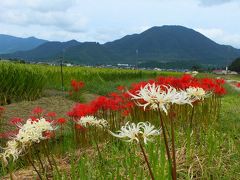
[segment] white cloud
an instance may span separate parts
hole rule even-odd
[[[220,37],[223,36],[224,33],[222,29],[215,28],[207,29],[200,28],[196,28],[196,32],[197,31],[207,36],[207,37],[214,38]]]
[[[206,6],[210,6],[219,5],[231,2],[237,1],[239,0],[198,0],[200,1],[200,5]]]
[[[47,26],[52,26],[72,32],[80,32],[84,31],[88,21],[88,19],[78,11],[74,11],[67,5],[65,10],[62,9],[67,2],[61,3],[56,3],[56,0],[51,1],[50,6],[46,6],[46,2],[42,7],[39,0],[36,1],[24,0],[26,4],[22,7],[21,3],[17,9],[18,1],[14,4],[13,1],[8,1],[13,3],[12,4],[8,3],[1,5],[0,10],[0,22],[5,24],[9,24],[21,26],[26,26],[28,27],[34,25],[44,26],[49,27]],[[56,5],[53,9],[51,9],[51,4],[52,6],[54,1]],[[30,3],[34,1],[36,3]],[[34,10],[38,8],[38,11]],[[58,5],[57,4],[61,4],[62,6]]]
[[[21,36],[35,36],[43,39],[64,41],[74,39],[81,41],[98,41],[102,43],[108,41],[114,40],[128,34],[139,33],[153,26],[170,25],[182,25],[190,28],[197,27],[201,27],[201,30],[211,38],[220,43],[226,43],[239,47],[239,40],[240,24],[235,21],[240,18],[240,5],[239,0],[158,0],[67,0],[1,0],[0,7],[0,33]],[[216,4],[222,4],[218,6],[211,6]],[[211,27],[219,27],[212,30]],[[199,3],[203,4],[200,7]]]
[[[240,34],[234,33],[233,34],[231,33],[225,32],[224,30],[217,28],[212,28],[208,29],[204,28],[196,28],[195,30],[201,33],[220,44],[232,45],[232,46],[240,48]]]
[[[1,0],[1,7],[7,8],[10,9],[30,9],[36,11],[41,11],[45,12],[50,11],[62,11],[66,10],[74,5],[76,1],[74,0]]]

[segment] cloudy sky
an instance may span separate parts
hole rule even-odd
[[[116,39],[128,34],[139,33],[153,26],[172,25],[182,25],[197,30],[210,38],[221,44],[228,44],[240,49],[240,0],[1,0],[0,7],[0,34],[6,34],[23,37],[35,36],[42,39],[65,41],[75,39],[79,41],[97,41],[102,43]]]

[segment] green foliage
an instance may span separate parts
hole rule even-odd
[[[74,41],[62,42],[47,42],[35,48],[28,51],[20,51],[10,54],[2,54],[1,57],[6,58],[15,58],[27,60],[39,60],[47,62],[58,61],[63,55],[63,50],[64,50],[77,45],[81,43],[78,42],[73,40]]]
[[[187,61],[195,61],[202,64],[223,64],[230,59],[238,57],[240,54],[240,50],[233,48],[234,47],[220,45],[209,39],[203,35],[191,29],[186,28],[181,26],[163,26],[161,27],[153,27],[147,30],[140,34],[135,34],[126,36],[118,40],[104,44],[106,45],[103,45],[113,52],[121,57],[127,62],[131,62],[135,64],[137,59],[140,62],[156,61],[161,62],[182,61],[183,59]],[[136,50],[138,50],[138,55],[136,54]]]
[[[201,68],[199,64],[193,61],[183,61],[185,60],[181,61],[167,62],[163,63],[155,61],[151,61],[147,62],[139,63],[138,67],[154,68],[167,69],[173,68],[174,69],[193,69],[194,66],[194,70],[199,70]]]
[[[4,104],[11,103],[11,101],[29,100],[33,100],[39,97],[40,97],[46,82],[46,77],[43,72],[39,69],[35,69],[30,66],[27,66],[23,64],[1,63],[0,64],[0,104]]]
[[[235,71],[240,73],[240,58],[236,58],[238,59],[235,59],[229,67],[230,70]]]
[[[238,96],[240,95],[228,86],[227,85],[228,93],[222,100],[222,105],[219,119],[215,123],[209,122],[208,129],[201,129],[192,131],[190,127],[176,128],[176,142],[178,175],[178,179],[237,179],[240,173],[239,166],[240,156],[239,135],[238,131],[240,127],[239,115]],[[143,157],[139,148],[136,144],[131,144],[114,139],[114,141],[108,141],[101,146],[101,152],[103,159],[99,159],[98,153],[94,147],[83,149],[81,156],[74,161],[71,161],[71,176],[82,178],[95,179],[149,179],[149,175],[146,169]],[[164,142],[158,138],[155,141],[145,146],[155,178],[160,180],[171,179],[171,174],[168,168],[168,163],[165,156]],[[203,118],[196,113],[195,120]],[[79,156],[73,151],[71,157]],[[158,119],[151,119],[157,123]],[[180,125],[184,123],[180,121]]]
[[[196,129],[192,129],[186,125],[189,119],[186,119],[192,111],[191,106],[182,108],[175,111],[184,111],[183,115],[176,117],[176,129],[175,133],[177,158],[178,179],[236,179],[240,176],[239,165],[240,158],[239,133],[240,124],[239,114],[240,110],[238,105],[239,101],[239,93],[235,91],[229,86],[227,86],[228,94],[221,99],[222,105],[220,112],[220,118],[212,121],[219,109],[212,107],[216,99],[208,99],[207,104],[199,104],[196,108],[193,118]],[[55,157],[60,169],[60,174],[54,169],[52,173],[49,169],[48,173],[53,176],[53,179],[149,179],[149,175],[143,157],[139,148],[136,144],[129,144],[110,137],[100,132],[95,132],[100,148],[100,154],[97,148],[97,144],[93,141],[94,135],[89,128],[84,136],[89,140],[87,146],[82,146],[83,142],[80,136],[80,143],[76,145],[74,137],[75,133],[70,126],[65,126],[63,130],[64,136],[60,136],[59,130],[55,139],[49,141],[49,153]],[[114,90],[119,85],[128,85],[132,82],[158,76],[157,72],[113,69],[103,69],[79,67],[64,67],[64,88],[69,89],[71,79],[81,80],[86,83],[86,88],[89,92],[105,94]],[[31,65],[0,63],[1,93],[5,82],[10,82],[10,87],[17,91],[19,95],[23,93],[23,88],[31,89],[32,86],[41,88],[42,87],[61,89],[61,80],[60,67],[56,67],[37,65]],[[162,139],[158,138],[154,141],[145,146],[155,178],[160,180],[171,179],[171,175],[166,158],[165,153],[164,143]],[[159,120],[157,114],[152,113],[141,115],[138,111],[134,121],[147,120],[159,127]],[[0,175],[2,176],[13,170],[26,167],[28,164],[23,156],[20,163],[10,164],[9,169],[1,167]],[[179,75],[179,73],[159,72],[163,75]],[[14,85],[19,86],[21,85],[22,91],[15,89]],[[47,160],[44,154],[42,158],[47,167]],[[36,153],[32,157],[38,165]],[[116,118],[117,121],[126,121],[129,119],[122,119]],[[30,83],[30,87],[23,85]],[[41,77],[45,80],[41,83]],[[200,76],[209,76],[207,75],[200,74]],[[19,78],[20,82],[15,82]],[[80,150],[75,148],[80,146]],[[72,121],[67,122],[71,125]],[[6,94],[12,91],[8,90]],[[166,124],[169,122],[165,119]],[[204,125],[200,124],[202,121]]]
[[[39,97],[42,93],[44,89],[53,89],[62,90],[61,71],[59,66],[35,65],[12,63],[1,62],[0,65],[0,104],[6,104],[14,101],[29,100],[33,100]],[[170,73],[162,72],[150,71],[133,70],[113,69],[99,68],[81,67],[63,67],[63,90],[66,91],[70,90],[70,82],[74,79],[82,81],[86,84],[84,89],[89,93],[98,94],[107,94],[107,93],[115,90],[118,85],[129,85],[131,82],[141,80],[148,78],[153,78],[159,75],[169,75]],[[179,75],[179,73],[171,73],[172,75]]]

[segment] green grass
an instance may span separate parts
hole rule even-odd
[[[225,85],[229,93],[222,98],[222,105],[219,118],[215,123],[209,122],[208,128],[192,133],[191,129],[184,127],[176,130],[177,166],[179,179],[238,179],[240,172],[239,164],[240,160],[240,137],[239,133],[240,127],[240,100],[239,92],[234,91],[231,86]],[[114,139],[109,136],[101,136],[100,132],[98,138],[103,140],[99,142],[100,150],[100,154],[98,153],[96,144],[91,141],[89,144],[83,147],[79,143],[80,149],[76,147],[71,129],[66,127],[64,139],[60,138],[51,142],[51,151],[60,161],[64,161],[66,166],[62,167],[60,176],[55,170],[53,179],[136,179],[149,179],[148,171],[139,147],[135,144],[130,144]],[[172,75],[176,76],[180,73],[158,72],[144,71],[109,69],[103,69],[76,67],[64,67],[64,87],[67,91],[69,87],[71,79],[81,80],[86,83],[86,91],[96,94],[106,94],[115,90],[116,86],[123,85],[128,86],[133,82],[141,81],[146,79],[153,78],[157,75]],[[153,142],[145,146],[155,178],[160,180],[171,179],[171,174],[168,167],[168,163],[165,157],[165,151],[163,139],[158,138]],[[41,76],[46,77],[44,88],[55,89],[61,89],[61,84],[60,67],[56,67],[35,65],[9,65],[17,70],[21,68],[22,75],[25,70],[27,75],[36,72]],[[27,164],[23,157],[14,167],[16,169],[24,168]],[[201,74],[198,77],[214,76],[215,75]],[[6,175],[6,169],[2,168],[1,175]],[[158,122],[158,119],[151,119],[148,121]],[[37,83],[38,79],[32,80]],[[30,83],[33,87],[35,83]]]
[[[239,74],[237,75],[228,75],[220,76],[226,79],[233,80],[235,80],[240,81],[240,75]]]
[[[114,90],[119,85],[125,85],[138,81],[151,78],[155,78],[156,76],[160,75],[164,76],[169,75],[177,76],[181,74],[176,72],[161,72],[155,71],[135,70],[113,69],[102,68],[82,67],[63,67],[63,88],[62,85],[62,81],[61,70],[60,66],[35,65],[25,64],[18,64],[12,63],[0,62],[0,82],[1,86],[0,93],[0,104],[7,104],[15,101],[28,100],[32,100],[36,99],[42,95],[44,89],[52,89],[68,91],[70,88],[70,82],[74,79],[85,82],[85,90],[90,93],[97,94],[105,94]]]
[[[178,158],[178,171],[179,179],[190,179],[194,178],[207,179],[217,179],[222,180],[235,179],[237,180],[240,175],[239,163],[240,161],[240,137],[239,133],[240,125],[240,119],[239,115],[240,110],[239,101],[239,94],[227,86],[228,93],[222,100],[222,106],[219,120],[213,124],[206,130],[200,132],[200,134],[191,133],[190,129],[179,130],[176,135],[176,142]],[[87,177],[90,179],[148,179],[149,176],[144,163],[143,157],[138,146],[129,144],[125,142],[115,140],[112,142],[108,142],[100,149],[104,160],[100,160],[97,153],[90,154],[87,152],[83,153],[79,160],[75,161],[76,166],[71,167],[75,169],[71,171],[77,177]],[[165,151],[163,142],[158,139],[154,143],[149,143],[146,147],[154,174],[156,179],[171,179],[170,173],[168,169],[165,157]],[[92,152],[96,152],[93,147]],[[76,152],[72,152],[73,157]],[[79,174],[74,173],[79,172]]]
[[[0,61],[0,105],[2,104],[11,103],[14,99],[15,101],[22,100],[33,100],[39,97],[40,97],[46,81],[47,80],[45,74],[43,73],[38,69],[36,69],[31,66],[26,66],[21,64],[1,63]]]
[[[239,163],[240,161],[240,137],[239,133],[240,125],[240,118],[239,93],[233,90],[230,86],[226,85],[228,92],[228,94],[222,98],[222,105],[219,119],[216,123],[212,124],[205,130],[200,132],[200,134],[191,133],[191,130],[186,128],[178,131],[176,134],[176,143],[178,158],[178,173],[179,179],[190,179],[194,178],[209,179],[235,179],[237,180],[240,175]],[[143,157],[138,146],[129,144],[125,142],[114,140],[115,141],[110,141],[103,145],[101,149],[103,160],[100,160],[94,148],[92,150],[93,154],[89,155],[89,152],[83,153],[79,160],[75,161],[76,166],[73,167],[74,176],[83,177],[83,175],[91,179],[147,179],[149,176],[144,163]],[[163,142],[156,138],[156,141],[146,146],[146,148],[154,174],[156,179],[171,179],[170,174],[165,157],[165,151]],[[77,176],[75,173],[76,171],[80,173]],[[73,157],[76,152],[72,152]]]

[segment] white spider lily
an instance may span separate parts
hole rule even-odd
[[[127,122],[126,125],[121,127],[121,130],[117,131],[117,133],[110,132],[112,135],[118,138],[120,138],[126,141],[127,142],[132,142],[136,141],[138,144],[142,138],[143,140],[146,145],[148,141],[152,141],[153,136],[156,136],[160,134],[160,131],[153,128],[155,127],[149,123],[139,122],[138,124],[132,123]]]
[[[156,86],[154,82],[153,84],[148,84],[138,90],[136,95],[134,95],[129,92],[129,93],[132,97],[132,100],[136,100],[135,101],[138,106],[142,106],[145,110],[147,106],[150,106],[150,109],[156,110],[158,108],[168,114],[167,110],[168,110],[170,104],[190,104],[191,106],[191,102],[189,96],[183,91],[178,91],[174,88],[170,86],[161,85]],[[145,102],[141,104],[138,100],[144,100]]]
[[[142,132],[142,137],[144,141],[144,142],[146,145],[148,141],[152,141],[154,136],[156,136],[160,135],[160,130],[155,129],[155,126],[150,124],[149,122],[145,122],[147,123],[143,123],[141,124]]]
[[[29,146],[33,143],[38,143],[42,140],[46,139],[46,137],[44,137],[43,133],[47,131],[51,131],[55,130],[50,122],[49,122],[44,118],[39,118],[41,119],[36,119],[34,122],[32,119],[28,119],[24,125],[18,125],[19,129],[19,131],[17,135],[11,140],[7,142],[7,147],[3,148],[4,152],[0,154],[0,156],[7,165],[9,158],[12,157],[14,162],[20,156],[25,149],[25,148]]]
[[[104,127],[108,127],[108,122],[106,120],[102,119],[97,119],[96,117],[92,116],[83,116],[85,117],[81,117],[79,121],[78,119],[77,125],[78,124],[85,127],[90,126],[94,126],[103,128]]]
[[[193,102],[197,100],[203,100],[211,94],[209,93],[207,93],[203,88],[197,87],[190,87],[186,89],[186,91],[187,95],[191,98]]]
[[[129,122],[127,122],[126,125],[121,127],[121,130],[117,131],[119,133],[117,134],[110,131],[110,133],[114,136],[118,138],[121,138],[128,142],[132,142],[135,141],[139,142],[139,137],[138,137],[141,132],[141,123],[138,123],[137,125],[134,123],[129,124]]]
[[[31,120],[33,119],[28,119],[24,125],[20,126],[19,127],[19,133],[17,134],[15,139],[20,142],[24,145],[31,143],[38,143],[42,140],[46,139],[47,138],[43,136],[43,132],[47,131],[51,131],[55,130],[50,122],[48,122],[45,118],[41,118],[34,121]]]
[[[193,102],[191,98],[186,91],[180,90],[175,94],[175,100],[174,98],[172,102],[170,103],[175,104],[181,105],[188,104],[192,106],[192,102]]]
[[[5,148],[1,148],[5,151],[4,152],[0,154],[0,156],[3,160],[3,161],[5,164],[6,165],[8,164],[8,160],[12,157],[13,161],[17,160],[22,151],[22,149],[23,148],[19,147],[19,143],[15,140],[11,140],[7,142],[7,146]]]

